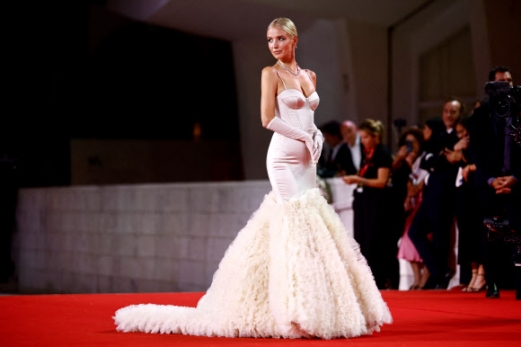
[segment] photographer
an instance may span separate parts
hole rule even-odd
[[[520,103],[519,96],[515,96],[515,91],[519,92],[521,86],[512,87],[511,77],[508,71],[495,72],[493,68],[490,75],[494,77],[494,81],[486,83],[485,90],[489,97],[474,113],[471,119],[470,132],[470,141],[471,149],[476,165],[476,183],[480,196],[483,213],[485,217],[484,221],[488,228],[484,228],[483,257],[487,286],[486,298],[499,298],[499,284],[506,273],[509,277],[514,275],[514,283],[517,289],[516,298],[521,300],[521,264],[515,264],[520,262],[521,244],[518,239],[521,232],[520,214],[521,208],[520,184],[521,174],[521,142],[519,138],[520,117]],[[506,81],[499,78],[507,73],[511,81]],[[508,261],[502,259],[505,254],[512,255]]]

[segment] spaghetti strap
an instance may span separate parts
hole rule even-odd
[[[310,75],[307,69],[303,69],[306,73],[312,82],[313,82],[313,80]]]
[[[282,82],[284,86],[285,89],[287,89],[286,85],[284,81],[280,76],[278,72],[279,71],[276,71],[277,75]]]

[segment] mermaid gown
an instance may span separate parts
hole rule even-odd
[[[391,315],[376,286],[371,272],[354,239],[349,237],[338,216],[316,188],[316,168],[304,143],[274,133],[267,153],[267,168],[272,189],[228,248],[213,277],[212,284],[195,308],[169,305],[144,304],[127,306],[116,311],[114,319],[118,331],[129,332],[166,333],[204,336],[293,338],[314,337],[326,339],[358,336],[378,331],[382,324],[391,322]],[[300,90],[286,89],[277,96],[276,116],[293,126],[309,132],[315,129],[313,118],[320,99],[315,91],[307,99]]]

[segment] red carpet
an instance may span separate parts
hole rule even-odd
[[[60,295],[10,296],[0,297],[0,346],[139,346],[255,346],[266,345],[289,346],[422,346],[521,346],[521,301],[516,301],[514,291],[501,291],[501,299],[485,299],[484,293],[468,294],[455,291],[416,291],[410,292],[384,291],[383,295],[389,306],[394,318],[394,324],[383,326],[381,333],[352,339],[322,340],[243,339],[213,338],[173,335],[157,335],[138,333],[121,333],[116,331],[111,317],[116,309],[130,304],[143,303],[172,304],[194,306],[203,293],[108,294]]]

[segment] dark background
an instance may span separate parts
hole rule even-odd
[[[113,31],[93,46],[88,34],[96,31],[96,26],[107,26],[107,17],[93,18],[91,8],[105,6],[105,1],[93,0],[89,1],[35,1],[9,5],[6,36],[8,64],[3,65],[5,101],[1,118],[0,157],[3,172],[12,170],[18,187],[62,186],[70,184],[70,139],[190,140],[193,136],[194,123],[201,123],[203,140],[239,141],[238,119],[232,54],[230,42],[197,36],[126,19],[127,23]]]

